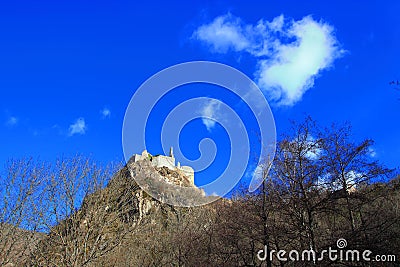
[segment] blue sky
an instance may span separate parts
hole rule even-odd
[[[397,167],[400,153],[400,126],[399,122],[400,94],[389,85],[389,81],[400,79],[400,53],[398,47],[400,40],[400,3],[396,1],[310,1],[304,2],[288,1],[155,1],[139,4],[132,1],[10,1],[2,3],[0,14],[0,163],[11,157],[31,156],[51,160],[58,156],[82,153],[102,162],[123,160],[121,133],[125,111],[136,89],[149,77],[165,68],[179,63],[196,60],[206,60],[220,62],[236,68],[258,83],[268,100],[274,115],[278,137],[288,129],[290,119],[298,120],[308,114],[324,126],[334,122],[351,122],[356,139],[371,138],[376,142],[374,149],[376,158],[390,167]],[[196,182],[201,185],[212,175],[220,173],[229,151],[226,132],[219,126],[199,120],[190,123],[182,132],[181,148],[187,158],[196,159],[200,155],[198,144],[202,138],[213,138],[218,147],[217,157],[208,174],[200,173]],[[175,105],[191,97],[200,96],[214,97],[235,104],[233,98],[216,87],[193,85],[180,88],[161,101],[149,127],[148,150],[155,154],[162,153],[160,138],[161,119]],[[210,104],[203,107],[204,113],[216,115],[216,105]],[[244,108],[238,111],[249,124],[249,128],[254,127]]]

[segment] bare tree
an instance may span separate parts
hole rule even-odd
[[[43,203],[35,207],[36,213],[40,215],[40,222],[49,230],[46,238],[42,239],[32,258],[33,265],[47,266],[51,265],[62,266],[86,266],[115,249],[122,241],[130,226],[127,220],[131,207],[129,201],[133,198],[126,186],[128,178],[123,176],[129,175],[122,169],[111,182],[112,186],[103,188],[110,178],[114,168],[101,168],[86,158],[76,157],[71,159],[60,160],[50,172],[45,189]]]
[[[330,191],[336,193],[333,195],[336,199],[341,198],[345,200],[345,205],[347,212],[348,221],[352,232],[355,233],[357,226],[354,211],[355,198],[356,200],[358,195],[360,201],[364,196],[355,192],[359,189],[369,184],[379,178],[387,178],[391,171],[380,164],[371,156],[371,152],[373,141],[368,138],[358,143],[351,141],[351,128],[349,124],[339,127],[334,125],[330,128],[325,129],[321,134],[322,145],[321,146],[324,151],[321,159],[326,167],[325,182],[329,183]]]
[[[324,166],[320,164],[320,146],[321,140],[316,138],[316,127],[315,123],[311,118],[307,118],[305,121],[299,124],[293,124],[293,128],[291,134],[287,135],[279,142],[272,172],[277,179],[276,184],[280,189],[280,197],[282,202],[286,208],[292,225],[298,231],[296,233],[300,247],[311,249],[317,251],[318,249],[316,240],[317,234],[317,214],[323,203],[320,197],[319,179],[323,172]]]
[[[0,204],[0,267],[9,264],[44,266],[86,266],[115,249],[122,241],[126,232],[133,227],[134,218],[130,218],[135,206],[131,205],[133,188],[135,184],[125,167],[109,181],[116,168],[99,166],[87,158],[77,156],[58,160],[55,164],[43,163],[30,159],[10,160],[5,170],[0,177],[0,190],[2,197]],[[110,187],[104,188],[108,182]]]
[[[32,205],[41,199],[46,170],[47,168],[46,164],[40,164],[31,159],[9,160],[7,164],[4,172],[0,174],[0,192],[2,196],[2,200],[0,203],[0,266],[7,266],[7,264],[22,264],[32,252],[41,236],[37,231],[41,231],[41,225],[37,219],[37,215],[32,209]]]

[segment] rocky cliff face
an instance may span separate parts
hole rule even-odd
[[[171,170],[169,167],[153,167],[150,161],[143,160],[135,162],[129,161],[126,167],[130,174],[137,184],[151,196],[161,202],[175,206],[186,207],[197,206],[211,202],[212,197],[206,197],[204,191],[196,187],[192,182],[190,177],[186,176],[184,172],[178,169]]]
[[[86,207],[97,206],[101,203],[102,196],[108,196],[104,201],[108,202],[103,204],[109,209],[117,210],[125,218],[122,220],[136,224],[140,223],[143,217],[161,206],[168,206],[166,202],[162,199],[155,199],[153,195],[171,197],[177,196],[176,191],[176,187],[188,189],[196,198],[206,198],[203,190],[198,188],[192,184],[188,177],[178,170],[172,170],[166,167],[154,167],[148,161],[130,162],[112,177],[107,187],[87,197],[83,203],[81,211],[85,212]],[[144,183],[139,185],[138,181]],[[146,187],[146,190],[141,189]]]

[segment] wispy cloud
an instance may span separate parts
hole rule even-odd
[[[15,126],[17,125],[19,120],[18,119],[18,118],[14,116],[10,116],[5,123],[6,126],[11,127]]]
[[[80,134],[82,135],[86,133],[87,127],[85,121],[85,119],[81,117],[82,118],[78,118],[74,123],[70,125],[69,130],[69,136],[75,135],[76,134]]]
[[[375,149],[373,148],[369,148],[368,153],[370,157],[375,158],[377,155],[377,153]]]
[[[111,112],[109,108],[105,107],[100,111],[102,118],[102,119],[109,118],[110,118],[111,114]]]
[[[318,160],[322,156],[323,150],[320,145],[320,144],[314,137],[310,136],[309,135],[305,143],[301,145],[305,145],[306,149],[305,157],[309,159],[310,160]],[[295,141],[294,141],[294,143],[300,143]]]
[[[324,70],[332,66],[334,60],[343,55],[344,51],[340,46],[334,34],[334,27],[325,22],[315,20],[309,15],[298,21],[286,19],[282,14],[271,21],[261,20],[255,25],[244,23],[240,18],[229,14],[215,18],[211,23],[202,25],[193,33],[192,37],[208,45],[214,53],[226,53],[230,51],[239,52],[246,52],[258,59],[255,74],[255,80],[268,97],[277,104],[290,106],[301,100],[304,93],[314,85],[315,78]]]
[[[196,38],[209,44],[212,48],[214,52],[225,53],[230,50],[239,51],[248,50],[252,43],[248,39],[247,34],[242,27],[240,18],[232,17],[229,13],[228,15],[224,16],[217,17],[212,23],[203,25],[198,28],[192,36]]]
[[[203,123],[206,127],[209,132],[215,127],[216,122],[218,119],[218,112],[220,108],[220,102],[216,100],[212,99],[211,98],[204,106],[201,110],[202,121]]]

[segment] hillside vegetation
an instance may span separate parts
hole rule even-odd
[[[156,200],[140,188],[132,175],[141,171],[159,175],[164,179],[184,179],[181,174],[161,168],[155,168],[144,162],[104,168],[84,158],[63,159],[52,165],[27,159],[10,161],[7,169],[1,177],[3,200],[0,205],[0,266],[398,266],[400,257],[400,177],[376,161],[370,153],[373,142],[369,140],[352,141],[349,126],[320,129],[310,118],[301,123],[293,125],[292,131],[279,142],[275,159],[263,163],[259,168],[263,183],[257,191],[250,193],[238,187],[230,199],[220,199],[208,205],[197,207],[175,207]],[[312,250],[319,252],[330,247],[337,250],[337,239],[345,239],[347,243],[346,249],[369,250],[375,255],[394,255],[397,261],[385,263],[341,260],[331,261],[327,258],[315,263],[311,261],[279,261],[275,253],[273,258],[261,261],[257,256],[259,250],[267,248],[268,252],[282,250]]]

